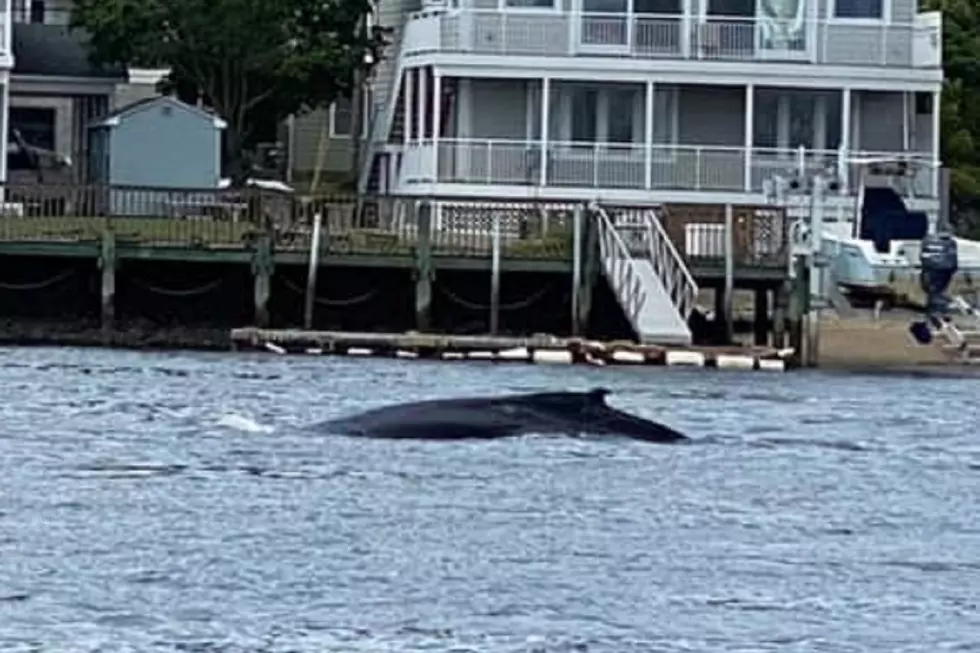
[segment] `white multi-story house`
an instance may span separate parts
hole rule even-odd
[[[930,162],[938,159],[939,101],[942,82],[941,17],[937,12],[919,13],[915,0],[452,0],[451,6],[427,7],[409,14],[399,30],[399,45],[376,79],[375,160],[385,160],[361,178],[378,177],[383,188],[398,192],[495,197],[603,198],[610,201],[740,203],[760,202],[765,181],[803,157],[806,163],[842,160],[844,170],[859,156],[900,153]],[[917,196],[935,198],[936,176],[931,170],[916,180]],[[380,21],[396,20],[406,0],[383,0]]]
[[[408,0],[381,0],[379,23],[397,26],[398,46],[376,75],[370,165],[361,172],[360,187],[388,193],[497,200],[511,198],[597,201],[601,204],[758,206],[770,201],[774,178],[827,169],[841,180],[826,201],[852,209],[868,159],[912,160],[912,172],[901,186],[909,191],[908,209],[937,210],[940,96],[943,79],[941,14],[920,11],[915,0],[422,0],[430,5],[411,7]],[[634,269],[650,296],[665,294],[654,276],[671,292],[684,283],[647,271],[645,262]],[[624,303],[627,289],[616,289]]]

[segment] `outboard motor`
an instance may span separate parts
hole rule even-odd
[[[958,257],[956,241],[951,233],[938,233],[925,236],[921,244],[920,263],[921,267],[920,284],[926,296],[925,320],[911,323],[910,328],[911,335],[921,344],[929,344],[932,340],[932,328],[942,329],[950,314],[950,298],[946,293],[958,268]]]

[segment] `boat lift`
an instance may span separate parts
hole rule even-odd
[[[817,170],[806,170],[802,162],[786,175],[773,175],[766,189],[768,201],[787,206],[788,195],[801,195],[809,199],[807,215],[789,224],[790,244],[789,273],[794,278],[797,258],[805,257],[811,270],[810,279],[811,313],[807,316],[808,346],[817,349],[819,314],[822,307],[833,306],[840,311],[851,305],[842,294],[823,246],[823,221],[827,195],[847,188],[850,170],[856,170],[855,199],[851,238],[858,239],[861,232],[863,202],[869,176],[887,177],[890,185],[901,184],[896,190],[903,198],[914,198],[916,181],[923,169],[933,172],[938,165],[920,156],[911,155],[860,157],[845,157],[842,152],[837,161]],[[909,263],[919,268],[920,285],[926,296],[924,319],[913,321],[909,326],[909,332],[917,344],[930,345],[937,334],[943,336],[948,344],[944,349],[964,362],[971,362],[974,355],[980,359],[980,311],[961,296],[950,296],[947,292],[959,265],[956,241],[950,229],[946,174],[939,175],[943,187],[939,216],[930,225],[927,235],[921,242],[919,261]]]

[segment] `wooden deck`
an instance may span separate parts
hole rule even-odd
[[[306,264],[310,254],[313,217],[318,212],[324,220],[319,256],[322,265],[404,268],[418,268],[420,256],[427,256],[433,269],[490,270],[494,220],[500,220],[501,270],[571,272],[573,257],[572,225],[575,203],[520,201],[468,202],[461,206],[458,199],[406,197],[294,197],[262,191],[197,191],[136,188],[33,186],[7,189],[8,202],[22,208],[18,215],[0,216],[0,254],[98,258],[110,233],[117,259],[163,260],[249,263],[263,247],[276,264]],[[769,207],[736,207],[734,224],[735,276],[739,282],[775,282],[785,277],[787,250],[782,215]],[[717,284],[724,276],[723,246],[724,207],[712,205],[668,206],[664,226],[700,284]],[[237,209],[227,214],[212,208],[232,205]],[[208,210],[188,211],[187,206],[205,206]]]

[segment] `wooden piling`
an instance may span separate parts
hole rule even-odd
[[[725,208],[724,237],[724,283],[721,318],[724,325],[724,343],[732,343],[734,332],[734,306],[733,302],[734,296],[734,210],[732,204],[727,204]]]
[[[600,250],[598,230],[593,220],[587,219],[589,215],[583,207],[578,207],[582,229],[582,241],[581,276],[578,292],[577,310],[574,316],[573,334],[583,335],[587,332],[590,322],[593,299],[593,291],[599,277],[600,269]]]
[[[311,329],[313,324],[316,291],[320,252],[320,245],[322,225],[322,214],[318,211],[314,217],[314,221],[309,260],[308,277],[306,287],[304,307],[304,328]]]
[[[416,213],[417,235],[415,269],[415,295],[416,327],[418,331],[426,331],[430,329],[431,323],[432,286],[434,275],[432,256],[432,204],[424,201],[416,204]]]
[[[255,324],[260,327],[267,327],[270,322],[269,303],[271,296],[271,280],[274,269],[274,259],[272,235],[265,231],[257,237],[253,255],[252,268],[254,284],[254,298]]]
[[[804,330],[805,322],[804,317],[808,311],[810,292],[809,267],[805,257],[801,256],[794,261],[795,275],[792,281],[792,291],[790,295],[789,312],[789,331],[790,347],[794,350],[795,364],[805,366],[810,364],[808,353],[803,351],[804,343]]]
[[[113,330],[115,319],[115,274],[117,265],[116,254],[116,244],[115,233],[110,219],[105,219],[102,231],[100,253],[98,263],[101,273],[101,306],[100,311],[101,327],[104,332],[109,332]]]
[[[754,343],[759,346],[764,346],[768,345],[769,339],[769,296],[770,290],[765,287],[755,289],[754,308]]]
[[[491,267],[490,310],[490,335],[497,335],[499,331],[500,305],[501,261],[501,248],[500,215],[498,211],[493,210],[492,221],[492,244]]]
[[[581,299],[583,245],[582,232],[582,206],[576,206],[573,211],[572,259],[571,306],[571,332],[574,337],[582,335],[579,320],[579,306]]]

